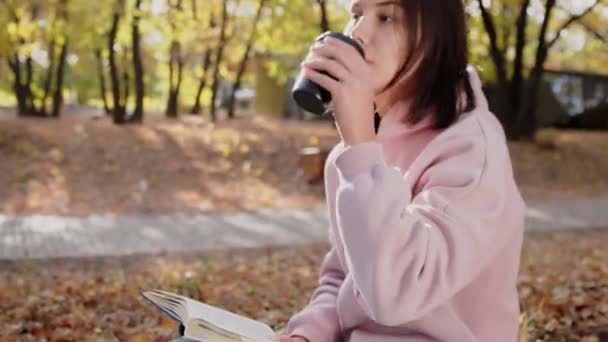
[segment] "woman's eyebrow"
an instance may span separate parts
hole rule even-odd
[[[389,6],[393,5],[396,6],[401,6],[401,2],[396,0],[387,0],[383,1],[380,1],[375,3],[376,7]]]
[[[395,0],[385,0],[383,1],[379,1],[375,3],[374,4],[375,7],[394,6],[402,6],[401,1]],[[358,9],[362,7],[361,1],[357,1],[352,3],[351,9]],[[365,6],[365,4],[362,5]]]

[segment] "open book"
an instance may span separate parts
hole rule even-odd
[[[249,342],[271,342],[275,336],[274,331],[266,324],[233,313],[222,309],[205,304],[183,296],[169,292],[158,290],[141,292],[142,296],[154,304],[163,312],[173,319],[180,323],[180,334],[188,340],[211,342],[230,342],[234,341]]]

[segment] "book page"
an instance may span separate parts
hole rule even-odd
[[[274,338],[275,334],[273,330],[267,325],[261,322],[256,321],[219,308],[215,307],[190,299],[186,298],[189,320],[197,319],[201,319],[219,328],[236,334],[245,338],[244,341],[269,342]]]
[[[195,319],[190,321],[186,324],[186,328],[184,332],[184,337],[188,337],[193,338],[200,340],[212,342],[256,342],[240,336],[236,334],[223,331],[209,323],[200,319]]]
[[[186,319],[185,314],[186,309],[184,300],[182,303],[177,303],[173,301],[163,293],[158,291],[147,291],[145,292],[141,292],[141,295],[146,299],[153,304],[163,312],[173,319],[178,322],[182,322]]]

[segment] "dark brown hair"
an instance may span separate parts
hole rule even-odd
[[[430,115],[434,115],[434,128],[446,128],[458,119],[459,113],[473,110],[475,103],[475,97],[467,71],[468,55],[464,6],[462,0],[401,0],[401,6],[395,6],[404,13],[403,28],[407,41],[406,57],[397,73],[384,89],[391,88],[392,102],[406,96],[412,99],[410,114],[404,119],[411,124],[416,124]],[[463,92],[466,98],[460,97]]]

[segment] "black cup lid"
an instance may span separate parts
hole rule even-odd
[[[337,32],[328,31],[320,35],[317,39],[317,41],[321,41],[325,39],[325,38],[329,36],[338,39],[347,43],[355,48],[363,58],[365,58],[365,54],[363,49],[357,41],[341,33]]]

